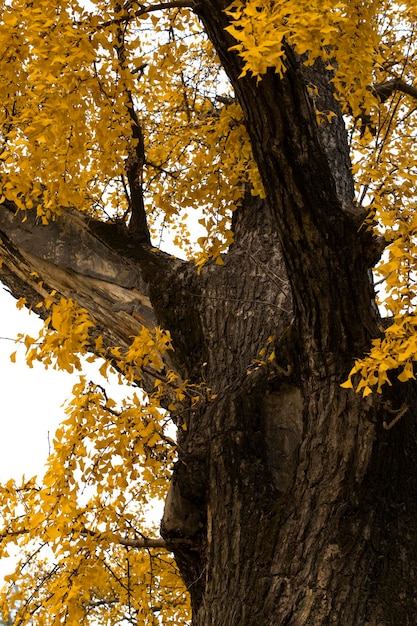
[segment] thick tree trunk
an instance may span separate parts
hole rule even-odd
[[[193,626],[311,626],[336,624],[340,626],[405,626],[417,623],[416,578],[417,533],[413,532],[417,511],[415,392],[411,385],[395,385],[382,396],[363,398],[340,387],[356,356],[361,356],[379,330],[368,271],[375,259],[375,244],[360,226],[364,215],[355,207],[343,122],[325,72],[319,63],[308,69],[288,50],[288,71],[283,80],[269,72],[258,85],[248,77],[239,81],[240,61],[228,50],[233,43],[224,31],[226,20],[218,1],[200,3],[197,10],[230,78],[242,107],[267,195],[267,202],[247,197],[235,217],[236,240],[221,267],[206,265],[199,276],[191,264],[180,262],[136,242],[120,227],[87,222],[69,212],[48,228],[21,222],[9,206],[0,207],[0,235],[7,252],[3,277],[14,293],[25,296],[33,306],[47,287],[74,298],[94,314],[109,343],[126,345],[142,324],[160,324],[171,331],[175,352],[171,366],[192,383],[206,383],[215,398],[173,416],[180,423],[177,460],[161,530],[174,552],[193,604]],[[334,123],[318,126],[306,85],[313,79],[321,94],[317,106],[336,113]],[[259,353],[264,347],[277,358],[259,364]],[[28,274],[35,269],[46,283],[41,287]],[[400,413],[404,416],[393,429],[382,428]]]
[[[239,327],[238,309],[212,296],[209,301],[210,312],[200,307],[202,359],[214,362],[205,380],[219,394],[214,402],[188,414],[186,434],[181,430],[179,456],[162,529],[167,540],[184,537],[193,541],[173,548],[193,601],[193,626],[268,625],[367,624],[375,626],[416,623],[417,609],[414,595],[416,542],[412,529],[416,509],[415,440],[413,391],[402,386],[384,397],[381,405],[376,397],[366,400],[340,387],[341,377],[335,373],[307,375],[298,328],[282,312],[255,306],[246,313],[246,328]],[[272,232],[262,240],[253,226],[243,248],[246,262],[239,256],[240,238],[223,269],[205,268],[202,279],[211,279],[202,292],[211,293],[210,285],[216,284],[215,297],[231,291],[219,287],[221,278],[254,304],[270,300],[269,290],[277,288],[276,276],[282,276],[282,264],[277,263],[280,247]],[[253,357],[270,333],[280,338],[275,344],[277,363],[253,370],[242,346],[253,345]],[[254,277],[246,270],[248,259],[262,257],[262,248],[269,280],[256,279],[258,297],[252,299]],[[391,421],[404,406],[407,414],[393,430],[383,431],[382,420]],[[350,306],[347,292],[339,306]],[[263,214],[261,222],[268,233]],[[234,254],[240,260],[234,267]],[[345,361],[345,372],[352,360]],[[339,307],[333,317],[340,317]]]
[[[202,544],[200,578],[189,580],[190,571],[196,572],[195,561],[179,560],[194,600],[194,624],[296,625],[339,624],[354,626],[358,624],[387,625],[414,624],[417,616],[414,586],[416,543],[413,528],[416,507],[415,470],[409,455],[414,448],[414,424],[404,422],[398,430],[382,437],[357,398],[347,398],[345,393],[323,384],[304,410],[319,416],[315,435],[302,437],[302,418],[300,397],[294,387],[276,381],[277,388],[267,395],[268,385],[249,385],[222,399],[206,415],[203,424],[210,435],[207,457],[207,530]]]
[[[281,339],[276,346],[277,366],[247,374],[238,348],[234,355],[229,387],[222,386],[214,370],[207,383],[220,391],[214,404],[191,418],[180,446],[180,459],[174,476],[175,496],[200,509],[201,530],[194,526],[195,550],[175,551],[193,600],[194,626],[342,624],[382,626],[417,623],[415,582],[416,542],[410,528],[416,509],[415,469],[412,460],[416,455],[413,389],[393,389],[382,398],[363,399],[339,387],[356,357],[361,355],[380,330],[368,272],[378,256],[378,246],[361,226],[365,215],[355,205],[345,129],[326,71],[319,61],[308,70],[289,49],[287,72],[282,80],[270,71],[257,85],[249,76],[242,79],[240,61],[229,49],[233,43],[224,31],[227,17],[219,11],[225,6],[214,0],[200,3],[197,10],[231,80],[244,113],[255,156],[264,182],[273,228],[279,239],[274,245],[282,250],[292,297],[294,321],[286,333],[280,316],[264,312],[248,330],[252,343],[265,330]],[[307,86],[311,82],[319,89],[318,110],[337,114],[332,124],[317,125]],[[208,354],[217,354],[212,339],[220,333],[209,329],[201,343]],[[252,281],[243,272],[228,279],[244,293]],[[400,427],[384,433],[382,424],[400,412],[405,413]],[[176,536],[178,521],[170,527],[171,501],[165,514],[165,537]],[[283,276],[270,257],[269,274]],[[239,327],[234,338],[227,337],[228,344],[238,346]],[[224,376],[220,358],[219,375]]]

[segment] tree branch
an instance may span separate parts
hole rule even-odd
[[[135,539],[125,539],[121,537],[116,541],[120,544],[127,547],[140,548],[159,548],[168,549],[167,545],[165,540],[161,538],[149,538],[143,537]]]
[[[170,551],[171,549],[166,541],[162,537],[154,538],[150,538],[143,536],[136,538],[124,538],[116,535],[112,537],[115,543],[122,545],[126,547],[139,548],[161,548]],[[185,538],[175,538],[168,543],[170,547],[173,543],[180,544],[190,544],[192,540]],[[83,529],[81,534],[99,538],[101,534],[89,529]]]
[[[191,545],[193,541],[189,538],[173,538],[168,541],[170,542],[165,541],[162,537],[156,538],[150,538],[144,537],[132,539],[126,539],[121,537],[117,539],[117,543],[124,546],[128,547],[139,548],[160,548],[164,549],[168,551],[172,551],[172,545]]]
[[[150,245],[151,240],[147,222],[143,193],[143,179],[145,160],[145,148],[144,137],[142,127],[134,105],[134,101],[131,91],[126,86],[125,93],[127,100],[127,107],[131,123],[131,139],[128,156],[125,162],[125,167],[129,185],[130,195],[129,200],[131,212],[131,217],[129,223],[129,230],[138,243],[144,243]],[[126,59],[124,39],[124,35],[120,22],[117,26],[117,43],[115,46],[117,56],[122,72],[126,69]]]
[[[27,308],[33,308],[44,319],[49,313],[36,305],[55,288],[58,296],[76,299],[77,303],[88,310],[95,319],[106,343],[127,348],[131,343],[131,337],[139,334],[142,325],[152,328],[157,324],[148,293],[148,288],[142,277],[137,264],[123,257],[92,232],[94,222],[75,211],[66,210],[52,222],[47,225],[37,224],[35,211],[26,211],[26,221],[22,222],[22,213],[16,213],[16,207],[12,204],[0,206],[0,236],[2,241],[1,254],[3,266],[0,272],[0,279],[16,297],[25,297]],[[122,226],[107,224],[113,241],[123,236],[123,246],[128,256],[128,234],[118,233]]]
[[[415,99],[417,99],[417,88],[407,84],[403,80],[399,79],[393,79],[388,81],[387,81],[373,85],[372,89],[379,99],[382,104],[393,94],[391,93],[398,91],[410,96]]]
[[[194,3],[187,0],[173,0],[168,2],[163,2],[149,6],[144,6],[131,14],[126,16],[104,22],[98,25],[96,29],[103,29],[116,24],[127,23],[133,19],[140,17],[148,13],[176,8],[188,8],[192,9],[194,7]]]

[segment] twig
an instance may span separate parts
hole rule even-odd
[[[193,3],[187,0],[173,0],[169,2],[163,2],[155,5],[149,6],[144,6],[134,12],[130,15],[118,18],[104,22],[100,24],[95,28],[99,29],[103,29],[113,25],[118,24],[126,23],[135,18],[141,17],[141,16],[151,12],[159,11],[174,8],[188,8],[192,9],[194,7]]]
[[[386,430],[390,430],[407,412],[409,408],[408,404],[404,404],[398,411],[388,409],[388,411],[392,414],[396,414],[395,418],[390,422],[388,424],[384,419],[383,424],[383,428]]]

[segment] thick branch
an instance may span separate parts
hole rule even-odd
[[[160,548],[168,550],[167,545],[165,541],[162,537],[154,538],[150,538],[143,536],[136,538],[124,538],[120,536],[114,535],[112,538],[113,542],[122,545],[126,547],[141,548]],[[81,534],[93,537],[99,539],[102,535],[102,534],[92,530],[86,528],[81,531]]]
[[[398,91],[410,96],[415,99],[417,99],[417,88],[413,86],[409,85],[400,79],[392,79],[394,80],[387,81],[373,85],[372,89],[378,97],[381,103],[384,103],[393,93]]]
[[[37,223],[35,212],[27,211],[25,222],[11,203],[0,207],[0,236],[2,243],[0,254],[3,262],[0,278],[16,298],[25,297],[28,308],[32,308],[45,319],[49,312],[37,306],[54,288],[57,292],[57,297],[71,298],[88,310],[97,323],[95,333],[103,335],[105,346],[118,346],[124,349],[130,347],[133,337],[139,335],[142,325],[151,329],[158,323],[150,300],[148,287],[141,270],[148,268],[147,275],[157,279],[159,268],[156,258],[166,258],[166,263],[175,261],[162,253],[152,252],[146,245],[142,257],[136,241],[130,238],[123,225],[99,224],[77,212],[67,210],[46,226]],[[142,381],[153,390],[154,378],[150,375],[148,381]],[[93,231],[106,230],[107,238],[102,237]]]
[[[46,226],[38,224],[33,212],[27,211],[25,223],[20,213],[16,214],[12,205],[6,206],[0,206],[0,230],[3,243],[2,256],[6,271],[1,274],[2,279],[16,296],[26,295],[28,307],[35,307],[39,301],[53,289],[66,298],[75,298],[79,305],[88,309],[116,345],[130,346],[131,336],[138,333],[142,324],[152,328],[156,323],[146,284],[137,266],[119,255],[96,237],[89,228],[91,222],[75,211],[66,211]],[[39,278],[29,275],[34,272],[38,273]],[[43,280],[43,285],[39,285],[39,279]],[[115,236],[118,229],[114,226]]]
[[[131,217],[129,223],[129,230],[139,243],[151,244],[151,240],[147,222],[143,193],[143,173],[145,162],[145,157],[144,138],[141,125],[133,105],[131,94],[128,94],[130,101],[129,112],[132,122],[132,148],[125,164],[128,181],[129,181]]]
[[[192,543],[190,539],[184,538],[179,538],[170,540],[168,544],[162,537],[156,538],[151,538],[143,537],[132,539],[127,539],[120,537],[116,541],[121,545],[138,549],[145,548],[159,548],[164,549],[168,551],[172,551],[173,545],[186,545]]]
[[[162,537],[154,538],[142,537],[133,539],[114,536],[114,543],[122,545],[126,547],[130,547],[139,549],[144,548],[158,548],[170,550],[173,543],[190,543],[190,541],[186,539],[179,539],[171,540],[168,548],[167,542]],[[21,529],[17,531],[6,531],[0,534],[0,542],[5,539],[12,537],[17,537],[31,532],[27,529]],[[86,530],[81,533],[84,534],[91,535],[97,537],[99,535],[93,531]]]
[[[173,545],[185,544],[190,544],[192,540],[185,538],[179,538],[171,540],[169,544],[161,537],[153,538],[142,536],[138,538],[126,538],[115,535],[112,538],[113,542],[125,546],[139,549],[146,548],[159,548],[171,551]],[[83,529],[80,534],[91,536],[96,538],[100,538],[101,534],[89,529]]]
[[[125,539],[121,537],[116,540],[119,544],[127,547],[140,548],[160,548],[167,549],[167,546],[165,540],[161,538],[149,538],[143,537],[135,539]]]
[[[301,347],[305,354],[303,361],[310,372],[322,376],[325,372],[339,370],[337,376],[344,377],[347,361],[368,348],[370,339],[378,333],[377,322],[372,304],[373,294],[367,271],[376,259],[367,252],[372,245],[371,236],[361,226],[366,213],[354,203],[354,190],[346,129],[329,72],[319,58],[310,68],[290,47],[286,48],[286,71],[281,78],[270,68],[259,82],[249,75],[241,76],[242,60],[232,49],[234,41],[226,35],[227,17],[223,11],[225,0],[204,0],[196,9],[217,52],[235,90],[236,98],[242,107],[256,162],[263,180],[267,201],[273,213],[280,239],[293,294],[296,324],[302,338]],[[317,124],[316,109],[333,113],[330,120]],[[317,87],[318,96],[316,100],[309,90],[311,83]],[[364,319],[358,319],[357,311],[364,311]]]

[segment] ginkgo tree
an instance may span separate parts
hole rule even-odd
[[[115,0],[14,1],[1,3],[0,205],[1,279],[23,306],[36,310],[46,323],[37,338],[19,334],[12,362],[25,352],[27,363],[81,373],[52,444],[44,475],[5,482],[0,489],[1,555],[19,555],[0,595],[0,613],[15,624],[192,624],[196,626],[412,625],[417,622],[416,584],[417,450],[415,364],[417,357],[417,201],[417,59],[415,3],[381,1],[183,0],[149,3]],[[127,384],[124,401],[113,401],[109,387],[90,381],[82,371],[84,361],[96,361],[102,375]],[[150,515],[156,501],[166,502],[160,528]],[[180,256],[163,253],[161,244],[169,235]]]

